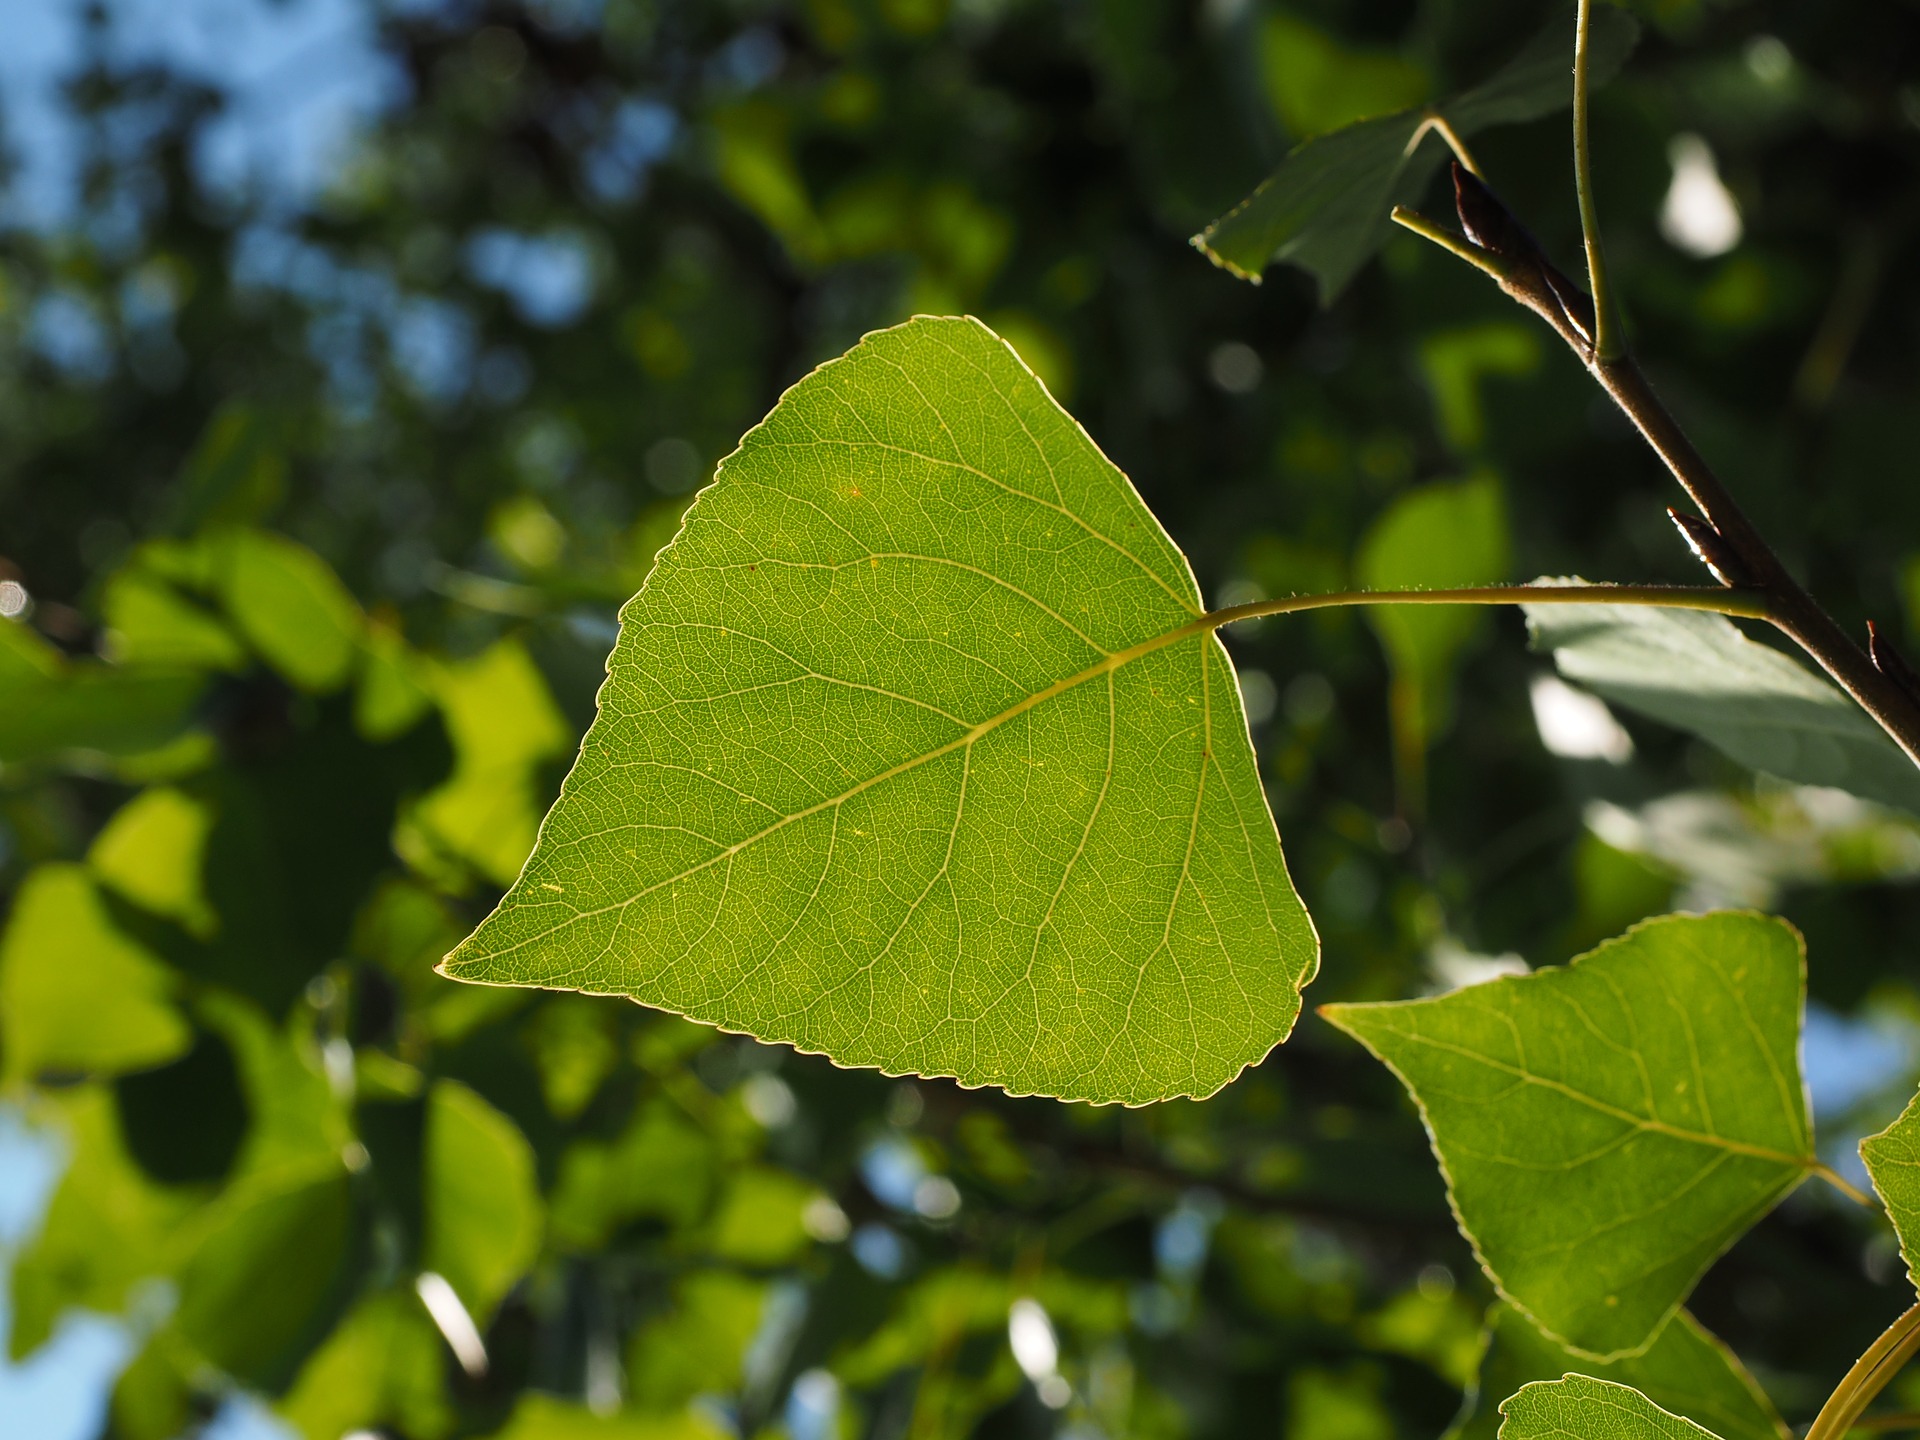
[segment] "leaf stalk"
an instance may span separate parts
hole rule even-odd
[[[1624,604],[1695,610],[1756,619],[1772,619],[1766,597],[1757,592],[1716,587],[1606,584],[1584,585],[1524,584],[1423,590],[1365,590],[1294,596],[1237,605],[1209,612],[1200,623],[1208,631],[1242,621],[1312,610],[1350,606],[1409,604],[1413,605]]]
[[[1851,1430],[1864,1411],[1920,1348],[1920,1303],[1905,1311],[1869,1348],[1841,1380],[1810,1427],[1804,1440],[1839,1440]]]
[[[1576,186],[1591,297],[1595,312],[1594,353],[1598,360],[1611,363],[1626,353],[1613,303],[1599,228],[1591,166],[1588,67],[1592,0],[1578,0],[1574,62],[1573,124]]]

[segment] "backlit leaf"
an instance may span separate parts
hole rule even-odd
[[[878,334],[797,384],[727,462],[624,615],[597,717],[529,865],[494,914],[445,963],[454,978],[610,992],[856,1064],[1070,1098],[1132,1102],[1213,1092],[1287,1035],[1317,944],[1288,878],[1257,774],[1231,662],[1203,622],[1192,573],[1130,486],[1001,341],[975,320],[923,318]]]
[[[1788,655],[1748,639],[1728,618],[1708,613],[1629,605],[1555,605],[1544,603],[1525,606],[1535,649],[1552,651],[1560,673],[1611,701],[1703,738],[1742,765],[1798,783],[1831,786],[1920,814],[1920,770],[1852,699]]]
[[[303,690],[325,692],[344,684],[351,671],[365,623],[357,603],[328,565],[307,548],[274,533],[256,530],[234,530],[205,542],[215,547],[218,590],[228,614],[261,656],[291,683]]]
[[[1860,1143],[1860,1154],[1896,1232],[1911,1281],[1920,1289],[1920,1097],[1916,1097],[1890,1126]]]
[[[1797,1049],[1804,994],[1804,958],[1798,934],[1783,922],[1740,911],[1649,920],[1569,964],[1410,1002],[1330,1006],[1323,1012],[1393,1068],[1419,1105],[1463,1232],[1502,1294],[1556,1339],[1587,1355],[1611,1359],[1645,1350],[1709,1263],[1816,1166]]]
[[[67,658],[19,621],[0,620],[0,764],[77,751],[124,755],[152,749],[176,737],[188,723],[207,682],[201,670],[172,667],[120,666]]]
[[[1684,1310],[1677,1312],[1643,1354],[1609,1363],[1578,1357],[1550,1340],[1510,1306],[1497,1302],[1488,1314],[1487,1341],[1474,1391],[1445,1440],[1493,1440],[1499,1427],[1498,1403],[1530,1382],[1555,1380],[1572,1371],[1636,1388],[1657,1404],[1708,1428],[1728,1440],[1786,1440],[1788,1432],[1766,1396],[1731,1351]]]
[[[530,1390],[523,1393],[505,1427],[494,1433],[493,1440],[725,1440],[732,1433],[703,1410],[693,1409],[666,1415],[616,1414],[603,1416],[582,1405]]]
[[[34,869],[20,886],[0,944],[0,1036],[4,1041],[5,1076],[16,1079],[51,1072],[109,1075],[161,1064],[182,1054],[192,1041],[187,1025],[172,1003],[175,980],[159,960],[116,927],[88,871],[74,864],[49,864]]]
[[[404,1291],[385,1291],[361,1300],[308,1360],[277,1410],[307,1440],[331,1440],[385,1426],[421,1440],[434,1440],[452,1429],[452,1413],[445,1392],[443,1342],[418,1297]]]
[[[175,788],[157,787],[142,792],[113,815],[89,848],[88,861],[96,877],[110,889],[144,909],[177,922],[196,937],[207,938],[218,925],[205,892],[201,870],[213,817],[207,805]]]
[[[543,1219],[532,1148],[514,1124],[466,1086],[444,1080],[435,1086],[427,1103],[425,1167],[425,1238],[421,1266],[446,1278],[477,1323],[484,1328],[505,1295],[530,1266],[538,1250]]]
[[[1290,262],[1314,274],[1323,303],[1331,303],[1386,240],[1393,205],[1417,203],[1446,157],[1446,147],[1433,135],[1413,143],[1429,110],[1422,107],[1379,116],[1309,139],[1294,149],[1251,195],[1192,239],[1215,264],[1256,283],[1269,263]],[[1570,105],[1574,24],[1570,10],[1557,17],[1500,71],[1480,86],[1433,108],[1465,139],[1488,127],[1530,121]],[[1601,84],[1621,66],[1637,37],[1637,25],[1625,12],[1605,4],[1595,7],[1590,34],[1590,83]]]
[[[179,1274],[178,1330],[206,1360],[247,1383],[270,1388],[287,1382],[309,1348],[323,1337],[350,1273],[347,1264],[353,1203],[346,1172],[334,1161],[264,1175],[226,1192],[213,1209],[195,1218],[200,1233]]]
[[[1563,1379],[1529,1384],[1501,1405],[1504,1420],[1498,1433],[1501,1440],[1561,1440],[1565,1437],[1579,1437],[1583,1440],[1715,1440],[1711,1433],[1692,1421],[1667,1412],[1630,1386],[1578,1375],[1570,1375]]]

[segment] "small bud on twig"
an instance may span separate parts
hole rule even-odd
[[[1668,507],[1667,513],[1680,532],[1695,556],[1721,584],[1730,588],[1740,588],[1751,584],[1751,577],[1718,530],[1704,519]]]
[[[1457,212],[1464,234],[1479,248],[1502,262],[1502,287],[1564,331],[1571,331],[1588,353],[1592,351],[1595,328],[1593,304],[1572,280],[1554,267],[1530,232],[1518,221],[1482,179],[1456,160],[1451,164]]]
[[[1869,636],[1869,655],[1875,668],[1884,676],[1901,688],[1910,698],[1920,701],[1920,677],[1888,639],[1883,636],[1874,622],[1869,620],[1867,625]]]

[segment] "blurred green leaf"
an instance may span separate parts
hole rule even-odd
[[[1133,490],[1001,341],[976,321],[921,319],[874,336],[795,386],[725,465],[624,615],[599,715],[528,867],[498,909],[443,967],[455,979],[607,991],[858,1064],[1106,1102],[1210,1094],[1287,1035],[1318,947],[1285,872],[1224,648],[1196,625],[1200,600],[1188,566]]]
[[[769,1289],[767,1283],[724,1271],[711,1270],[692,1273],[675,1283],[672,1309],[636,1330],[629,1351],[628,1370],[634,1403],[650,1411],[681,1407],[702,1394],[722,1396],[737,1392],[742,1383],[745,1354],[762,1326]]]
[[[1797,1060],[1805,974],[1800,937],[1786,923],[1742,911],[1649,920],[1564,967],[1495,980],[1428,1000],[1324,1007],[1322,1013],[1392,1068],[1419,1105],[1462,1229],[1501,1292],[1551,1336],[1584,1355],[1610,1360],[1645,1350],[1709,1263],[1814,1168],[1810,1118]]]
[[[390,1428],[418,1440],[437,1440],[453,1428],[454,1416],[445,1390],[445,1345],[417,1297],[401,1291],[382,1291],[359,1301],[311,1356],[276,1409],[307,1440],[340,1440],[351,1433]]]
[[[1859,1150],[1875,1189],[1880,1196],[1897,1235],[1911,1282],[1920,1290],[1920,1097],[1915,1097],[1889,1127],[1861,1141]]]
[[[230,618],[263,659],[298,689],[321,693],[336,689],[349,679],[364,632],[364,620],[358,604],[320,556],[284,537],[258,529],[217,532],[202,543],[212,546],[219,595]]]
[[[74,864],[53,864],[35,868],[20,885],[0,946],[0,1037],[4,1037],[4,1075],[14,1081],[44,1074],[110,1075],[160,1064],[181,1055],[191,1043],[190,1029],[173,1004],[177,981],[154,956],[115,926],[87,870]]]
[[[194,1226],[197,1237],[179,1273],[179,1305],[173,1323],[200,1355],[226,1373],[250,1385],[274,1390],[289,1381],[309,1350],[324,1337],[353,1277],[348,1265],[353,1206],[347,1175],[336,1160],[267,1173],[229,1190]]]
[[[552,1228],[557,1242],[581,1251],[603,1246],[621,1224],[637,1218],[655,1218],[677,1228],[693,1225],[705,1212],[715,1184],[718,1160],[712,1140],[674,1107],[660,1100],[638,1106],[625,1132],[613,1142],[578,1140],[563,1155],[552,1201]]]
[[[1355,579],[1366,589],[1436,589],[1495,584],[1507,578],[1512,562],[1506,505],[1498,478],[1484,473],[1464,480],[1426,485],[1402,495],[1380,516],[1362,539],[1354,564]],[[1375,606],[1367,609],[1367,619],[1381,639],[1394,680],[1389,706],[1402,759],[1421,752],[1451,724],[1454,671],[1463,650],[1485,630],[1489,617],[1472,606]]]
[[[1575,1355],[1547,1338],[1512,1307],[1498,1302],[1488,1312],[1486,1346],[1475,1387],[1446,1440],[1494,1440],[1500,1424],[1498,1402],[1532,1381],[1555,1380],[1573,1370],[1637,1389],[1661,1407],[1711,1429],[1726,1440],[1789,1440],[1789,1432],[1760,1387],[1730,1350],[1683,1309],[1668,1321],[1644,1354],[1605,1364]]]
[[[135,566],[116,573],[107,583],[101,602],[102,617],[107,627],[103,651],[115,663],[226,671],[240,670],[246,663],[248,652],[230,628],[215,615],[181,593],[164,580]]]
[[[174,921],[196,937],[208,938],[219,924],[205,893],[202,870],[213,815],[203,802],[173,787],[154,787],[141,792],[114,814],[89,847],[88,863],[99,883],[141,908]]]
[[[375,622],[368,627],[355,696],[354,717],[356,729],[362,737],[377,744],[391,740],[411,729],[433,705],[433,679],[430,665],[410,648],[394,626]]]
[[[1436,332],[1421,339],[1418,349],[1420,363],[1432,395],[1442,435],[1458,453],[1477,451],[1485,439],[1486,425],[1480,385],[1486,376],[1523,377],[1538,369],[1543,350],[1536,329],[1511,321],[1494,321]]]
[[[188,534],[210,525],[256,523],[282,500],[286,489],[286,466],[279,427],[253,406],[231,400],[214,412],[176,481],[171,519],[174,533]]]
[[[1367,119],[1300,144],[1252,194],[1192,239],[1219,266],[1255,283],[1269,263],[1290,262],[1310,272],[1317,280],[1322,304],[1330,304],[1385,241],[1394,204],[1417,204],[1446,155],[1446,147],[1434,136],[1412,145],[1429,110],[1420,109]],[[1574,18],[1567,12],[1556,18],[1503,68],[1483,84],[1434,108],[1464,140],[1489,127],[1526,122],[1570,105]],[[1595,7],[1590,35],[1589,78],[1596,87],[1618,70],[1638,38],[1638,25],[1622,11],[1605,4]]]
[[[31,1353],[49,1338],[59,1317],[73,1306],[108,1314],[121,1314],[138,1282],[170,1272],[175,1259],[173,1238],[179,1225],[195,1210],[199,1196],[155,1185],[128,1155],[122,1141],[111,1091],[91,1084],[42,1098],[35,1107],[61,1130],[69,1159],[37,1234],[14,1256],[12,1268],[10,1353],[17,1359]]]
[[[206,687],[206,675],[196,670],[120,667],[84,660],[70,661],[19,621],[0,619],[0,763],[11,763],[71,752],[93,751],[122,756],[153,749],[176,737],[187,726]]]
[[[749,1166],[733,1172],[716,1209],[708,1244],[714,1255],[746,1265],[771,1266],[792,1262],[812,1243],[803,1219],[808,1205],[822,1194],[817,1185],[789,1172],[766,1166]]]
[[[731,1432],[701,1411],[691,1410],[672,1416],[598,1415],[586,1407],[534,1391],[524,1392],[506,1426],[495,1433],[493,1440],[730,1440]]]
[[[425,1230],[421,1267],[444,1276],[483,1332],[501,1301],[531,1265],[539,1250],[544,1218],[532,1147],[510,1120],[468,1088],[453,1081],[439,1081],[427,1101],[424,1190]]]
[[[1851,698],[1789,656],[1747,638],[1730,620],[1714,614],[1639,606],[1573,606],[1544,603],[1525,606],[1535,649],[1552,652],[1560,674],[1610,700],[1704,739],[1742,765],[1802,784],[1830,786],[1920,814],[1920,770]]]
[[[539,817],[535,773],[541,763],[563,753],[573,736],[541,675],[518,640],[501,641],[474,659],[442,667],[433,687],[454,746],[456,761],[452,777],[416,805],[408,828],[418,837],[411,845],[402,837],[403,852],[431,869],[434,849],[459,857],[496,885],[511,884],[533,847]]]
[[[1558,1381],[1530,1383],[1500,1406],[1504,1420],[1498,1433],[1501,1440],[1550,1440],[1566,1436],[1594,1436],[1612,1440],[1713,1440],[1712,1434],[1688,1419],[1671,1414],[1629,1386],[1579,1375],[1570,1375]]]
[[[1350,47],[1298,14],[1276,10],[1263,15],[1259,28],[1259,69],[1270,103],[1291,134],[1303,137],[1331,131],[1356,121],[1416,105],[1426,98],[1429,80],[1420,67],[1394,53]]]

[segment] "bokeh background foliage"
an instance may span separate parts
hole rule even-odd
[[[129,8],[27,0],[82,36],[65,91],[73,204],[36,210],[25,164],[10,177],[0,251],[0,1035],[8,1158],[49,1153],[59,1178],[7,1233],[10,1355],[31,1366],[89,1314],[113,1317],[121,1355],[87,1422],[111,1433],[566,1437],[1245,1436],[1370,1440],[1441,1434],[1474,1386],[1491,1292],[1450,1225],[1419,1124],[1391,1076],[1320,1020],[1208,1103],[1096,1109],[878,1078],[601,999],[455,986],[431,970],[514,877],[587,719],[615,615],[719,456],[810,366],[914,312],[975,312],[1006,336],[1128,475],[1194,562],[1210,604],[1354,584],[1463,583],[1552,574],[1692,581],[1657,469],[1569,364],[1472,273],[1403,236],[1324,309],[1311,276],[1277,268],[1255,289],[1187,246],[1303,139],[1483,81],[1563,8],[1514,0],[1372,4],[1319,0],[627,0],[355,6],[383,96],[312,187],[221,158],[245,106],[212,74],[125,44]],[[1263,775],[1326,955],[1313,1001],[1395,999],[1571,954],[1673,905],[1771,904],[1802,928],[1810,955],[1809,1077],[1827,1160],[1894,1114],[1915,1069],[1918,830],[1900,813],[1753,775],[1701,744],[1555,689],[1513,615],[1276,619],[1231,635]],[[1639,0],[1640,46],[1597,103],[1598,181],[1637,342],[1675,405],[1770,534],[1847,623],[1908,621],[1920,548],[1907,433],[1915,405],[1916,17],[1896,6]],[[1721,1337],[1796,1420],[1903,1302],[1897,1252],[1869,1217],[1809,1186],[1715,1265],[1670,1344],[1707,1354]],[[1482,165],[1563,260],[1576,235],[1563,115],[1477,135]],[[1494,1315],[1490,1385],[1537,1373],[1530,1332]],[[1766,1407],[1729,1371],[1727,1410],[1763,1434]]]

